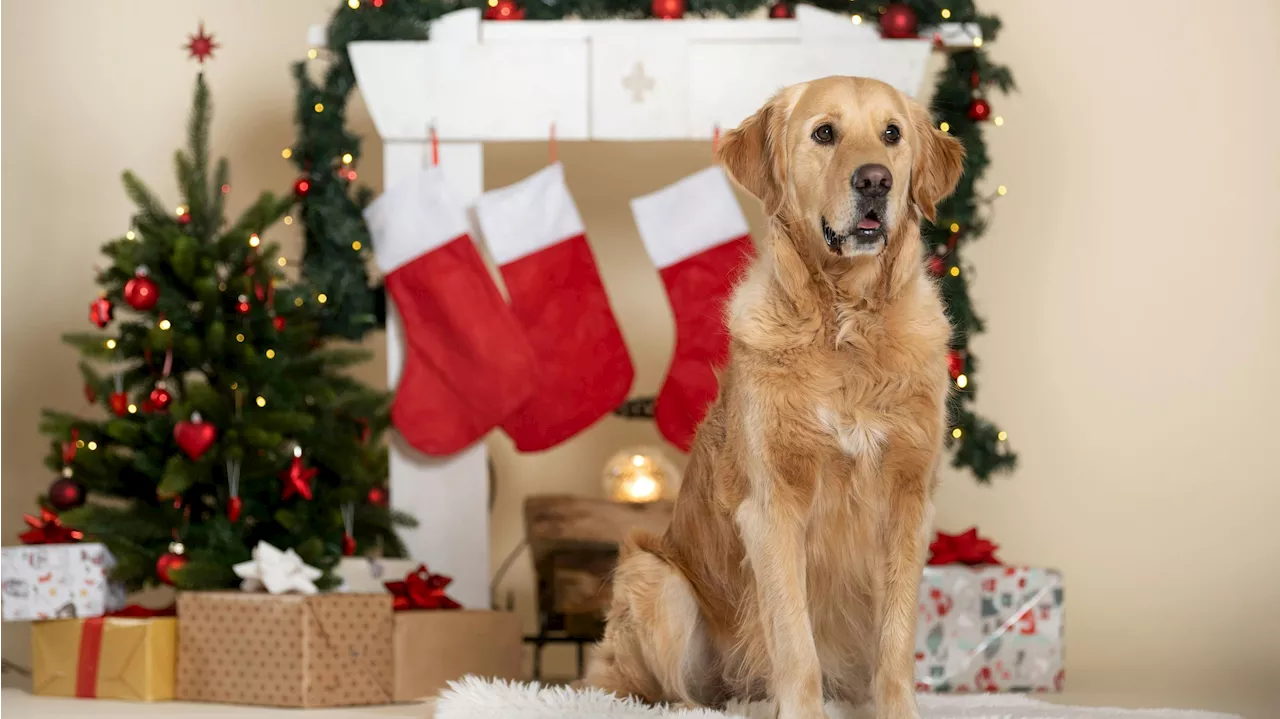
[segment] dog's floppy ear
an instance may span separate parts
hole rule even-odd
[[[959,140],[935,127],[929,111],[915,102],[910,102],[909,112],[915,136],[915,155],[911,180],[911,198],[922,214],[931,221],[936,220],[936,205],[953,192],[963,171],[964,148]]]
[[[784,101],[783,93],[779,93],[756,112],[724,135],[717,149],[717,158],[734,180],[763,203],[766,214],[773,215],[782,202],[785,165],[783,136],[788,108]]]

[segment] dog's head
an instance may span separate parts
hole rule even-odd
[[[786,88],[737,128],[727,133],[718,149],[720,160],[736,181],[762,201],[769,215],[784,215],[796,240],[817,243],[824,251],[843,258],[879,255],[895,237],[895,230],[919,214],[934,220],[936,204],[953,191],[962,171],[963,149],[958,140],[935,128],[926,109],[885,83],[865,78],[831,77]]]

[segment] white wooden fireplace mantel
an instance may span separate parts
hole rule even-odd
[[[352,42],[349,49],[359,87],[383,143],[385,188],[429,162],[432,129],[439,141],[439,160],[460,202],[469,203],[483,191],[483,142],[547,140],[553,130],[558,141],[711,140],[717,128],[733,128],[782,86],[828,75],[858,75],[878,78],[913,96],[919,92],[932,40],[881,40],[872,25],[851,23],[849,16],[800,5],[793,20],[722,19],[482,22],[479,10],[467,9],[445,15],[432,24],[429,42]],[[391,446],[390,489],[392,504],[417,516],[420,526],[403,534],[412,557],[455,579],[450,594],[470,609],[488,607],[490,582],[487,457],[483,442],[445,460],[425,458],[398,441]],[[404,333],[391,307],[387,331],[390,385],[397,383],[403,362]],[[933,28],[945,46],[971,46],[980,32],[976,25],[950,23]],[[323,46],[323,28],[311,29],[311,46]]]

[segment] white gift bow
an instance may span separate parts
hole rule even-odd
[[[305,563],[291,548],[283,551],[264,541],[260,541],[252,553],[253,559],[233,565],[233,572],[243,580],[240,587],[242,591],[253,592],[265,590],[273,595],[294,591],[304,594],[315,594],[318,590],[313,582],[322,576],[322,571]]]

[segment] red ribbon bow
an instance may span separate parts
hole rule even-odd
[[[942,532],[937,532],[937,538],[929,545],[930,557],[927,564],[932,565],[964,564],[969,565],[1000,565],[1000,560],[993,554],[1000,546],[986,539],[979,537],[976,528],[971,528],[963,533],[955,535],[949,535]]]
[[[461,605],[445,594],[444,590],[452,582],[452,578],[444,575],[430,573],[425,565],[420,565],[417,569],[409,573],[403,581],[395,581],[385,582],[385,586],[394,596],[394,611],[422,609],[460,609]]]
[[[24,513],[24,521],[32,528],[18,536],[22,544],[56,544],[76,542],[83,538],[82,532],[64,527],[56,514],[50,510],[42,508],[40,518]]]

